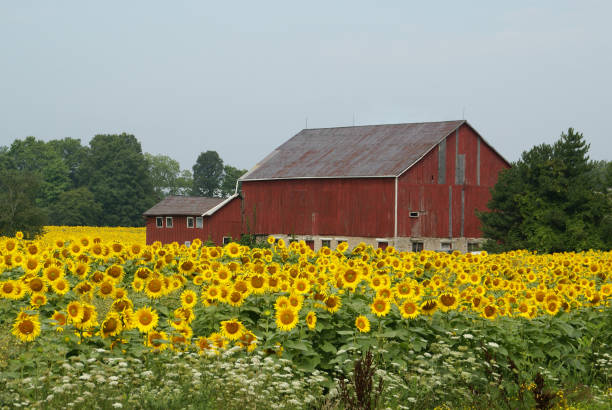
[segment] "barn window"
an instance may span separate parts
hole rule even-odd
[[[322,247],[326,247],[331,248],[331,239],[321,239],[321,245]]]
[[[419,216],[419,212],[417,211],[413,211],[409,212],[409,217],[414,218],[418,218]]]
[[[188,217],[186,218],[187,228],[194,228],[194,218],[192,217]]]
[[[232,238],[230,237],[225,237],[224,235],[223,240],[223,245],[226,245],[232,242]]]
[[[377,246],[379,249],[383,249],[383,250],[387,248],[388,246],[388,241],[386,240],[377,239]]]
[[[156,227],[158,228],[162,228],[163,226],[163,217],[156,217]]]
[[[306,245],[310,247],[313,251],[314,249],[314,240],[305,240]]]
[[[191,245],[191,241],[186,241],[184,242],[185,246],[189,248]]]
[[[475,252],[480,251],[480,244],[477,242],[470,242],[467,244],[467,248],[468,252]]]
[[[166,217],[166,228],[173,228],[173,218],[171,217]]]
[[[421,241],[413,241],[412,244],[412,251],[415,252],[419,252],[423,251],[423,242]]]
[[[452,243],[450,242],[441,242],[441,250],[444,251],[450,251],[452,248]]]
[[[196,228],[203,228],[203,217],[201,216],[197,217],[196,218]]]

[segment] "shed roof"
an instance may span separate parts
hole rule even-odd
[[[429,151],[466,121],[453,121],[395,124],[313,129],[304,129],[275,150],[240,179],[245,181],[252,180],[310,178],[359,177],[394,177],[400,175],[423,157]]]
[[[182,215],[202,215],[226,200],[223,198],[201,197],[174,196],[168,196],[144,213],[143,216]]]

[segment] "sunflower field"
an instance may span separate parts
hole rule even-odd
[[[209,408],[241,408],[247,402],[262,408],[423,408],[441,407],[516,408],[581,406],[607,408],[612,404],[612,295],[612,251],[539,255],[521,250],[500,254],[469,254],[383,250],[361,245],[349,250],[346,243],[314,252],[303,242],[285,243],[270,236],[265,246],[251,249],[233,242],[223,247],[207,247],[195,239],[189,247],[177,244],[146,246],[143,228],[87,228],[49,227],[39,240],[25,241],[21,235],[0,238],[0,407],[55,408],[59,407],[132,408],[174,407]]]

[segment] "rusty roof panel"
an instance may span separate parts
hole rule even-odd
[[[201,215],[223,202],[225,198],[199,197],[173,196],[168,196],[144,213],[143,216],[170,215]]]
[[[466,121],[454,121],[364,126],[316,129],[305,129],[280,146],[241,178],[242,180],[309,178],[398,176],[417,161],[444,138]]]

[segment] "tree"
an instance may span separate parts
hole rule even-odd
[[[239,178],[247,172],[247,170],[241,169],[236,168],[230,165],[224,165],[224,171],[223,178],[221,186],[221,195],[224,197],[228,197],[234,194],[236,190],[236,184]]]
[[[221,195],[221,185],[224,169],[223,162],[216,151],[206,151],[199,155],[196,162],[193,167],[193,182],[192,195],[213,197]]]
[[[543,144],[523,153],[520,159],[511,168],[500,173],[497,184],[491,191],[491,199],[488,204],[489,212],[478,213],[484,235],[488,240],[484,248],[493,251],[505,251],[513,249],[526,249],[544,252],[555,252],[594,249],[610,249],[612,237],[606,233],[612,230],[610,215],[612,208],[609,196],[593,176],[595,166],[587,156],[589,145],[583,140],[583,136],[571,128],[553,145]]]
[[[62,157],[44,141],[38,140],[34,137],[30,136],[23,140],[15,140],[8,151],[7,154],[11,161],[11,165],[12,169],[26,172],[35,173],[41,177],[38,191],[36,197],[38,206],[45,208],[49,208],[58,198],[60,194],[71,187],[70,172]]]
[[[160,200],[169,195],[185,195],[189,194],[193,185],[193,178],[191,172],[188,170],[181,171],[179,163],[175,160],[165,155],[154,155],[146,153],[144,154],[148,164],[148,170],[157,199]]]
[[[142,152],[141,144],[134,136],[123,133],[119,135],[96,135],[91,141],[87,156],[82,166],[82,175],[96,202],[102,206],[102,214],[96,224],[107,226],[142,226],[143,222],[142,213],[155,203],[156,199],[151,180],[148,174],[148,165]]]
[[[43,228],[47,221],[46,213],[36,205],[36,197],[41,181],[39,176],[35,173],[13,170],[0,170],[0,235],[9,236],[14,236],[17,231],[22,231],[26,238],[30,239],[41,233]]]
[[[84,183],[81,177],[81,169],[84,161],[87,157],[88,148],[81,145],[80,139],[69,138],[65,138],[60,140],[52,140],[47,143],[51,149],[57,153],[69,170],[69,176],[72,182],[72,188],[76,188]]]
[[[94,196],[88,188],[84,187],[74,189],[64,192],[59,196],[58,201],[51,206],[50,213],[51,220],[57,225],[78,226],[84,226],[93,225],[97,223],[102,215],[103,211],[102,206],[95,200]]]

